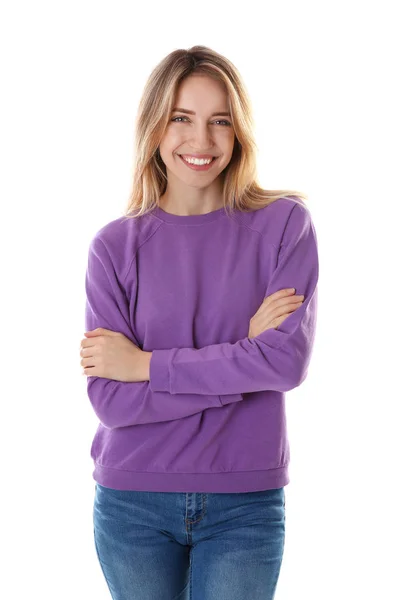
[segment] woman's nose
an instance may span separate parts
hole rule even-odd
[[[194,130],[193,138],[195,142],[194,146],[198,152],[202,151],[203,153],[207,150],[212,146],[211,135],[210,131],[209,131],[207,126],[200,127],[196,127],[195,132]]]

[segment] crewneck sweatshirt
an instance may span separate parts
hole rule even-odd
[[[91,447],[94,480],[103,486],[120,490],[179,492],[248,492],[283,487],[289,483],[290,448],[288,439],[285,401],[287,392],[301,385],[307,376],[315,338],[319,268],[316,232],[308,206],[294,196],[285,196],[255,211],[245,212],[235,209],[231,215],[223,208],[208,213],[182,216],[167,212],[158,206],[142,217],[120,217],[103,226],[90,240],[85,282],[86,297],[85,320],[86,331],[103,328],[121,333],[142,350],[152,352],[148,382],[125,382],[87,375],[87,395],[99,422]],[[297,295],[304,294],[304,301],[276,328],[270,328],[253,337],[248,337],[250,320],[267,297],[284,288],[295,288]]]

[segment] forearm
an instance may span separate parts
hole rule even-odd
[[[152,352],[142,351],[142,358],[141,356],[142,364],[142,372],[141,381],[149,381],[150,379],[150,363],[152,355]]]

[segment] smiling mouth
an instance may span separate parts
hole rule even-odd
[[[178,155],[183,161],[195,166],[207,166],[209,165],[217,159],[219,157],[212,157],[211,161],[207,163],[207,162],[200,164],[199,164],[195,162],[189,162],[189,161],[185,159],[184,155],[178,154]],[[197,160],[201,160],[203,159],[199,159]],[[207,160],[209,159],[204,159]]]

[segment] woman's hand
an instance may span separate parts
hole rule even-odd
[[[149,380],[148,373],[148,358],[151,353],[143,351],[134,344],[126,337],[123,334],[102,328],[98,328],[84,333],[87,338],[81,341],[81,347],[80,356],[84,358],[79,362],[84,369],[83,374],[90,376],[96,376],[124,382],[136,382]]]
[[[251,318],[250,323],[248,337],[251,338],[259,335],[266,330],[272,328],[276,329],[289,315],[302,305],[304,297],[303,295],[295,296],[295,291],[290,289],[283,289],[265,298],[255,315]]]

